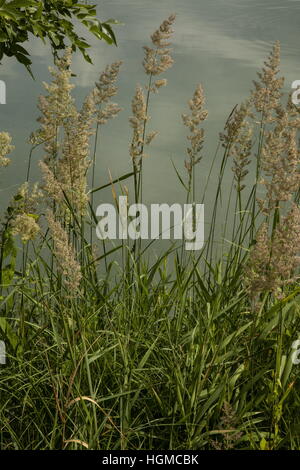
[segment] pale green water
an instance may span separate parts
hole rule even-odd
[[[202,83],[205,91],[209,113],[203,163],[199,172],[199,187],[204,185],[216,145],[218,134],[233,106],[246,98],[256,75],[275,40],[280,40],[282,47],[282,72],[286,78],[286,90],[288,90],[292,81],[300,78],[299,28],[300,20],[300,0],[175,0],[98,0],[100,19],[114,17],[125,24],[115,27],[119,48],[111,47],[90,37],[92,45],[91,54],[95,66],[88,65],[79,54],[75,57],[73,69],[77,76],[73,82],[78,86],[75,93],[79,104],[107,63],[122,59],[124,63],[119,83],[120,91],[116,100],[124,109],[121,115],[104,129],[99,150],[97,170],[97,186],[108,181],[107,168],[116,177],[131,169],[128,148],[130,136],[128,117],[131,113],[130,102],[137,82],[144,84],[146,80],[141,63],[143,58],[142,46],[149,43],[149,37],[165,17],[174,12],[178,15],[175,28],[176,32],[173,42],[175,65],[166,75],[170,84],[152,99],[150,129],[161,131],[152,147],[151,156],[145,163],[145,202],[182,202],[184,195],[170,163],[171,157],[179,169],[183,169],[185,142],[185,132],[180,116],[186,109],[186,104],[198,82]],[[24,143],[31,131],[37,128],[36,118],[39,114],[36,105],[38,96],[42,91],[42,81],[49,81],[48,65],[52,62],[50,50],[35,39],[28,45],[33,57],[33,70],[36,80],[32,80],[28,73],[12,59],[5,59],[0,69],[0,78],[7,82],[7,105],[1,105],[1,119],[0,128],[12,134],[16,148],[11,166],[0,175],[2,202],[6,203],[8,196],[25,178],[29,146]],[[40,178],[36,168],[31,175],[33,180]],[[41,158],[40,154],[34,156],[34,162]]]

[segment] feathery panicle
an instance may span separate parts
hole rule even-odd
[[[32,147],[35,147],[45,143],[43,129],[40,128],[32,132],[31,133],[28,139],[28,143],[31,144]],[[40,118],[39,119],[40,121]]]
[[[158,134],[158,131],[151,131],[153,132],[149,132],[146,136],[145,143],[146,145],[150,145],[150,144],[153,140]]]
[[[102,72],[94,90],[94,98],[95,104],[98,108],[96,112],[97,122],[101,125],[106,124],[108,120],[113,118],[117,116],[121,109],[117,104],[110,101],[112,97],[116,95],[118,90],[116,83],[119,73],[120,68],[122,64],[122,60],[118,62],[115,62],[109,66],[107,66],[104,72]]]
[[[96,84],[95,97],[95,101],[96,105],[102,104],[108,102],[112,96],[116,96],[118,89],[116,83],[122,63],[122,61],[118,61],[111,64],[106,67],[105,71],[100,74],[99,80]]]
[[[281,279],[281,284],[283,285],[288,284],[296,280],[295,271],[300,265],[299,249],[300,239],[300,210],[298,206],[293,203],[291,208],[286,216],[282,218],[281,223],[277,225],[272,242],[272,265],[276,275],[276,277]]]
[[[300,265],[298,255],[300,239],[300,210],[295,203],[291,203],[299,187],[300,181],[298,139],[299,118],[289,99],[286,107],[282,106],[280,102],[283,79],[277,79],[279,60],[279,46],[277,42],[269,59],[266,63],[266,67],[260,75],[262,85],[256,87],[256,91],[253,96],[256,109],[262,112],[265,123],[271,124],[269,129],[264,128],[264,137],[260,159],[260,168],[262,175],[260,183],[264,185],[266,189],[264,199],[257,199],[261,210],[267,217],[267,222],[262,225],[256,237],[256,244],[252,246],[246,272],[246,281],[255,307],[257,307],[259,295],[263,292],[271,292],[277,297],[282,296],[282,287],[290,282],[295,281],[295,270]],[[268,228],[273,212],[283,207],[287,202],[290,208],[286,216],[272,226],[272,231]]]
[[[258,74],[260,81],[254,81],[255,90],[252,93],[252,98],[256,111],[263,113],[263,118],[265,122],[272,122],[274,119],[273,112],[277,107],[282,94],[282,89],[284,82],[284,77],[278,78],[280,59],[280,45],[278,40],[274,45],[268,59],[264,63],[265,67]]]
[[[247,117],[253,117],[253,115],[250,111],[250,101],[248,100],[241,104],[240,106],[236,105],[227,120],[224,127],[224,132],[220,133],[220,139],[224,148],[230,147],[231,145],[239,134],[241,129],[246,125],[247,127],[246,121]]]
[[[250,102],[249,100],[236,107],[231,113],[225,124],[223,133],[220,133],[220,141],[222,142],[222,146],[227,150],[229,155],[233,158],[233,165],[232,170],[234,174],[234,178],[236,183],[236,187],[238,191],[242,191],[245,187],[243,181],[248,173],[248,169],[247,168],[250,162],[250,158],[252,145],[252,140],[253,130],[247,119],[254,117],[250,111]]]
[[[248,286],[251,298],[256,298],[258,294],[264,291],[268,291],[272,289],[272,284],[269,273],[270,253],[270,242],[268,234],[268,227],[267,223],[263,223],[260,227],[256,235],[256,241],[251,250],[247,266],[245,270],[246,284]]]
[[[137,165],[137,157],[143,157],[143,153],[144,139],[143,135],[144,133],[144,128],[146,121],[150,118],[147,116],[146,103],[144,95],[142,88],[138,85],[136,88],[136,91],[132,101],[132,109],[133,117],[130,118],[130,123],[133,129],[133,134],[132,141],[130,147],[130,155],[132,159],[134,165]]]
[[[216,441],[211,441],[211,443],[216,450],[228,450],[234,448],[234,444],[242,437],[243,433],[237,430],[237,426],[239,421],[237,414],[233,407],[229,403],[225,401],[222,409],[223,413],[218,427],[222,436],[222,442]]]
[[[145,55],[144,61],[143,63],[145,71],[147,74],[155,76],[165,72],[172,66],[174,62],[170,54],[171,51],[169,47],[171,44],[169,40],[173,33],[172,26],[175,21],[175,15],[172,15],[162,23],[159,28],[155,31],[151,37],[152,42],[154,47],[152,48],[144,45]],[[156,90],[161,86],[163,86],[167,83],[159,81],[155,86]]]
[[[37,183],[34,184],[31,191],[28,182],[24,182],[19,189],[18,194],[18,206],[21,208],[25,211],[25,210],[29,212],[31,211],[35,211],[38,203],[40,202],[42,197],[42,193],[39,188]]]
[[[273,237],[269,237],[267,224],[265,222],[261,227],[256,238],[256,243],[252,248],[246,272],[246,283],[248,286],[252,297],[257,298],[261,292],[273,292],[278,299],[282,296],[281,288],[297,279],[295,272],[300,265],[299,249],[300,241],[300,210],[295,203],[292,206],[288,213],[276,227]]]
[[[104,125],[111,119],[115,118],[122,110],[116,103],[109,103],[105,105],[104,109],[98,111],[97,114],[97,121],[100,125]]]
[[[38,187],[38,183],[34,185],[30,192],[29,184],[26,181],[20,188],[12,203],[14,217],[11,222],[12,230],[13,235],[19,235],[22,241],[26,242],[35,238],[40,229],[40,228],[37,222],[38,218],[37,211],[37,206],[42,197],[42,194]]]
[[[233,159],[234,166],[232,168],[233,174],[234,172],[234,177],[238,191],[242,191],[245,187],[245,183],[244,185],[243,182],[249,171],[247,167],[250,163],[250,159],[252,147],[252,142],[253,130],[248,123],[243,128],[243,132],[240,132],[234,143],[231,148],[231,152],[230,153]]]
[[[58,137],[59,129],[76,111],[73,99],[71,95],[71,90],[75,87],[70,82],[72,72],[70,68],[71,62],[72,52],[69,47],[62,58],[55,61],[57,69],[50,67],[49,69],[53,79],[50,84],[44,83],[44,87],[48,91],[48,95],[39,97],[39,108],[42,114],[38,120],[41,124],[39,139],[44,142],[44,148],[47,155],[45,160],[51,160],[56,157],[59,147]]]
[[[199,84],[196,88],[192,99],[188,103],[191,114],[182,114],[183,124],[189,129],[190,133],[186,138],[190,141],[190,145],[187,149],[187,153],[189,157],[189,160],[185,161],[185,166],[189,174],[191,174],[193,166],[197,164],[201,159],[203,157],[197,157],[201,150],[203,145],[204,139],[204,129],[198,126],[206,119],[208,114],[207,110],[204,110],[205,100],[202,86]]]
[[[159,89],[167,84],[167,79],[157,79],[152,86],[152,77],[160,74],[168,70],[173,64],[173,60],[170,54],[170,44],[169,40],[173,33],[172,26],[175,21],[175,15],[172,15],[160,25],[159,29],[155,31],[151,37],[153,48],[144,45],[145,55],[143,63],[145,72],[150,76],[148,86],[146,86],[147,94],[146,100],[142,88],[138,85],[132,101],[132,111],[133,115],[130,119],[130,123],[133,129],[133,135],[130,147],[130,153],[135,171],[142,166],[142,158],[146,156],[144,149],[145,145],[149,145],[158,133],[154,131],[146,134],[146,127],[147,121],[151,118],[148,114],[148,105],[150,92],[157,93]]]
[[[69,83],[71,76],[71,53],[69,49],[61,60],[57,61],[58,71],[51,71],[54,78],[52,85],[45,85],[50,95],[40,98],[40,108],[43,114],[40,120],[42,124],[41,133],[45,141],[46,158],[40,164],[43,175],[43,187],[48,197],[58,203],[62,213],[67,212],[62,206],[64,192],[76,212],[81,215],[85,213],[88,201],[87,190],[87,170],[89,166],[89,139],[94,132],[93,127],[96,112],[95,93],[91,92],[87,97],[80,112],[76,108],[70,92],[74,86]]]
[[[39,164],[42,174],[42,182],[41,187],[45,193],[47,197],[47,202],[50,206],[54,200],[60,206],[64,199],[63,189],[61,184],[55,177],[52,171],[47,164],[40,160]]]
[[[288,98],[286,108],[288,114],[290,118],[289,126],[290,124],[290,126],[295,128],[300,129],[300,115],[299,106],[293,103],[292,99],[293,91],[294,90],[291,90],[288,96]]]
[[[14,148],[14,147],[11,143],[12,139],[10,135],[6,132],[0,132],[0,167],[2,166],[6,166],[10,163],[10,159],[8,158],[7,157],[8,153],[9,155]]]
[[[154,82],[154,86],[152,88],[153,93],[158,93],[158,90],[162,87],[167,85],[167,79],[159,79],[161,80],[157,80]]]
[[[289,119],[289,111],[279,107],[276,110],[277,117],[275,129],[266,132],[266,138],[262,150],[261,167],[266,177],[260,182],[266,186],[266,193],[265,200],[258,200],[263,213],[270,214],[271,211],[279,206],[280,202],[289,201],[292,199],[293,193],[297,191],[300,183],[299,160],[300,155],[297,143],[297,128],[293,127]]]
[[[241,192],[245,187],[243,181],[248,173],[248,169],[247,168],[250,162],[250,158],[252,146],[252,142],[253,130],[246,117],[252,117],[250,110],[250,102],[248,101],[239,106],[236,106],[226,122],[223,133],[220,133],[220,139],[224,148],[228,150],[229,154],[233,159],[234,164],[232,168],[237,189]]]
[[[90,162],[89,158],[90,146],[90,138],[94,131],[93,126],[95,110],[95,105],[92,92],[86,99],[82,108],[81,112],[76,112],[68,121],[65,125],[65,132],[62,152],[62,156],[58,161],[56,167],[56,179],[64,190],[74,209],[80,216],[85,214],[88,199],[87,190],[87,172]]]
[[[36,216],[32,214],[21,213],[16,216],[12,224],[12,235],[19,235],[21,239],[24,243],[34,239],[40,230],[40,228],[36,220]]]
[[[77,295],[80,283],[82,277],[80,265],[77,260],[73,249],[69,241],[67,234],[59,222],[55,220],[52,212],[48,210],[47,219],[54,244],[54,253],[60,272],[65,277],[64,281],[66,286],[71,292],[71,296],[75,296]]]

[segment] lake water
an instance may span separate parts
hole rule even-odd
[[[171,158],[182,173],[185,154],[185,130],[181,120],[181,113],[186,111],[186,103],[193,93],[196,85],[201,82],[204,87],[209,115],[206,125],[206,141],[201,164],[198,171],[198,189],[204,186],[217,143],[218,132],[222,130],[225,121],[234,106],[244,100],[248,95],[257,72],[261,67],[275,40],[280,40],[282,49],[282,73],[286,78],[285,88],[287,92],[293,80],[300,79],[300,51],[299,46],[300,0],[150,0],[103,0],[98,2],[99,16],[102,20],[114,18],[122,22],[115,30],[119,46],[115,47],[89,37],[94,65],[87,64],[79,53],[74,57],[73,69],[77,76],[73,81],[77,86],[75,94],[79,104],[97,79],[99,74],[107,64],[120,59],[124,61],[119,83],[119,94],[116,100],[124,110],[119,117],[103,128],[98,154],[96,186],[108,182],[108,167],[115,178],[130,170],[129,146],[130,134],[128,118],[131,114],[131,99],[137,83],[146,84],[142,66],[143,52],[142,46],[149,43],[149,36],[167,16],[173,13],[177,14],[173,44],[175,64],[166,75],[169,85],[152,98],[150,128],[160,132],[159,137],[153,143],[149,158],[145,161],[145,202],[180,202],[184,200],[184,195],[171,164]],[[31,132],[39,126],[36,122],[39,112],[36,106],[38,97],[43,90],[42,81],[49,81],[48,67],[52,62],[50,49],[33,38],[28,46],[32,55],[34,82],[24,68],[12,59],[2,60],[0,78],[7,83],[7,105],[1,105],[0,128],[11,133],[16,147],[10,167],[2,171],[0,176],[2,203],[5,204],[12,193],[25,179],[29,147],[26,141]],[[37,152],[34,157],[34,165],[31,180],[39,179],[39,172],[35,164],[43,155]],[[103,193],[99,198],[107,200],[109,194]],[[209,190],[213,196],[214,187]]]

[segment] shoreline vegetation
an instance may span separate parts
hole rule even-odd
[[[101,153],[100,137],[108,120],[116,118],[122,109],[114,102],[121,61],[107,67],[78,111],[72,96],[72,54],[69,48],[50,70],[52,78],[39,102],[39,129],[30,136],[31,146],[26,180],[2,215],[0,238],[0,339],[5,342],[6,364],[0,364],[0,450],[89,449],[111,450],[244,449],[300,449],[300,424],[299,367],[294,360],[293,343],[300,338],[299,276],[300,210],[299,134],[300,110],[282,92],[284,80],[280,75],[280,44],[275,43],[248,99],[233,110],[223,129],[203,194],[199,194],[198,174],[204,157],[205,128],[209,123],[203,87],[199,84],[188,102],[188,108],[182,119],[187,132],[186,156],[181,168],[174,167],[188,204],[204,203],[212,172],[218,175],[212,214],[203,249],[197,252],[185,252],[184,241],[174,243],[154,260],[140,240],[122,240],[114,245],[96,240],[95,198],[104,189],[109,186],[118,212],[118,197],[125,196],[133,203],[143,202],[143,162],[158,131],[149,129],[150,105],[167,84],[164,74],[173,64],[171,45],[175,15],[170,15],[152,35],[150,45],[144,48],[145,85],[137,85],[132,102],[130,152],[132,166],[126,174],[96,189],[96,160]],[[0,132],[0,165],[3,176],[13,150],[11,135]],[[30,175],[35,152],[40,152],[41,183],[31,184]],[[224,174],[231,169],[232,179],[228,200],[224,199]],[[217,251],[215,241],[221,225],[222,231]]]

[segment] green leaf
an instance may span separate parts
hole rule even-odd
[[[111,186],[111,185],[119,182],[129,178],[133,176],[134,174],[134,172],[130,172],[132,173],[128,173],[108,183],[104,185],[91,190],[90,193],[98,192],[99,191],[106,188]]]
[[[119,25],[123,25],[124,23],[114,19],[109,19],[105,21],[104,24],[110,24]]]
[[[19,340],[17,336],[10,325],[9,324],[6,318],[0,317],[0,331],[5,338],[13,349],[16,350],[19,343]]]
[[[27,68],[28,71],[32,74],[30,67],[31,62],[28,58],[29,54],[20,44],[26,42],[30,33],[39,38],[44,42],[48,39],[53,47],[53,53],[56,57],[57,51],[66,48],[65,40],[69,39],[73,50],[79,49],[86,60],[90,63],[92,63],[90,56],[86,53],[86,49],[90,47],[89,43],[75,32],[74,27],[73,20],[77,19],[88,31],[99,39],[103,39],[110,44],[116,44],[116,39],[109,23],[113,24],[114,20],[108,20],[108,22],[102,24],[96,17],[96,10],[95,5],[88,5],[72,0],[57,1],[49,0],[47,2],[32,0],[13,0],[8,4],[4,0],[0,0],[0,17],[6,21],[1,21],[0,32],[0,59],[5,55],[9,57],[14,57]],[[2,43],[6,43],[4,48]]]
[[[13,8],[20,8],[24,7],[35,6],[36,4],[36,2],[32,0],[12,0],[8,5]]]
[[[34,14],[34,19],[37,20],[41,18],[42,16],[43,8],[43,4],[41,1],[35,13]]]
[[[180,182],[185,189],[187,192],[188,190],[188,188],[184,182],[177,169],[172,159],[171,158],[171,162],[173,167]]]
[[[117,43],[115,35],[110,25],[106,23],[102,23],[102,28],[105,28],[106,29],[114,44],[117,45]]]
[[[11,12],[6,11],[8,10],[2,10],[1,8],[0,12],[0,16],[9,20],[17,21],[17,16]]]
[[[268,450],[268,445],[266,439],[263,437],[260,442],[260,450]]]
[[[27,67],[31,65],[32,63],[32,61],[25,55],[21,53],[16,52],[15,56],[19,62],[26,66]]]

